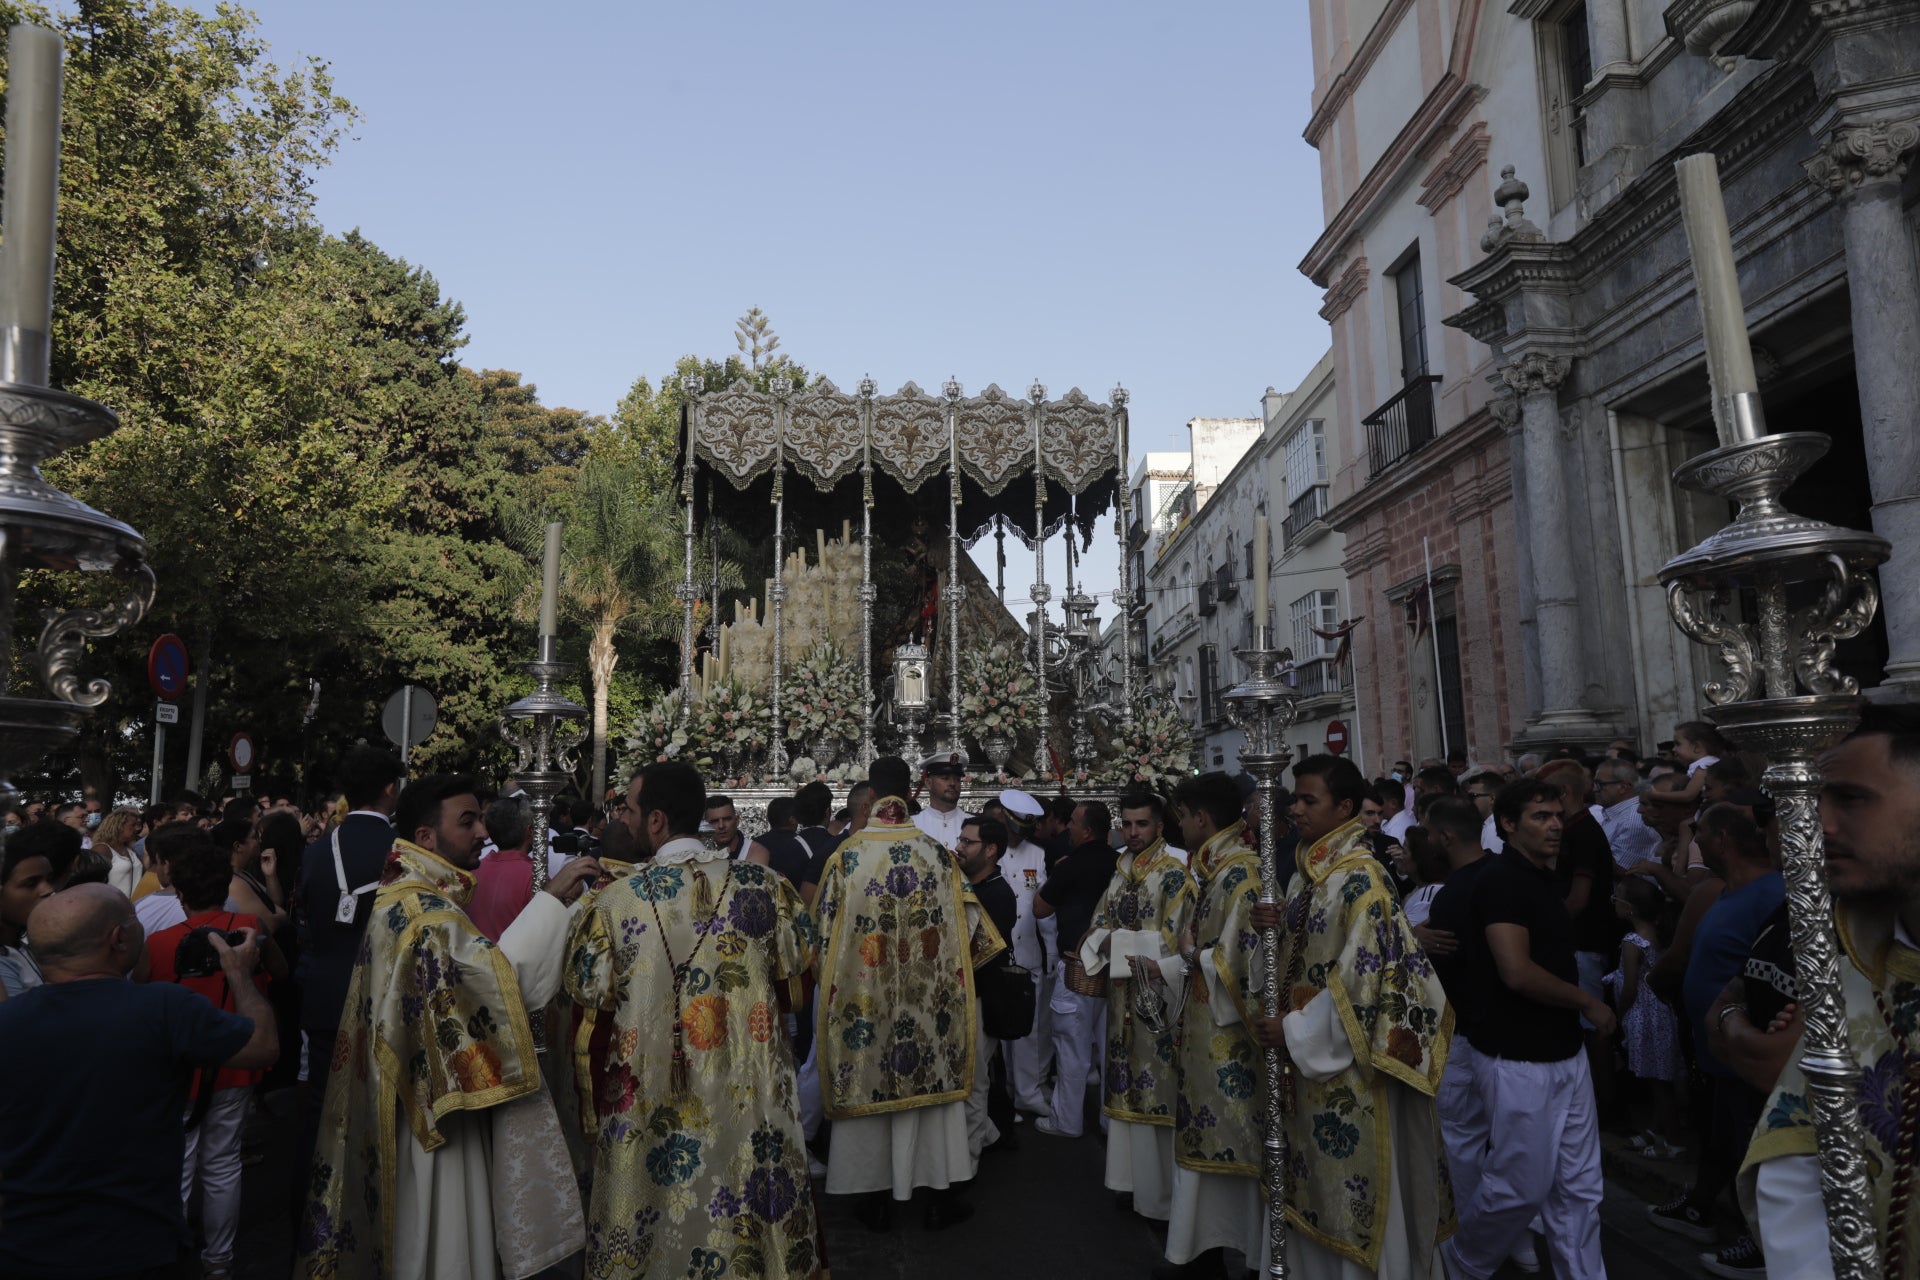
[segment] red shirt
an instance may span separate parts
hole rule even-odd
[[[466,914],[483,935],[496,943],[530,901],[532,892],[531,859],[527,851],[497,850],[480,861],[474,873],[477,882]]]
[[[236,1005],[223,973],[176,980],[175,957],[180,942],[192,929],[205,925],[229,932],[245,928],[262,929],[254,915],[215,910],[189,916],[186,921],[153,934],[147,939],[151,982],[178,982],[226,1011],[235,1011]],[[250,1087],[265,1077],[267,1071],[222,1068],[216,1077],[215,1090]],[[255,984],[264,995],[269,979],[263,969],[254,974]],[[192,1087],[197,1095],[200,1076],[196,1073]]]

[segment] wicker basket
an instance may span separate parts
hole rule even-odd
[[[1063,980],[1068,990],[1082,996],[1104,999],[1109,993],[1110,981],[1108,974],[1089,975],[1077,954],[1068,954],[1062,958]]]

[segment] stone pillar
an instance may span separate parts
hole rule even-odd
[[[1586,741],[1605,731],[1582,703],[1589,677],[1583,652],[1581,611],[1571,518],[1575,510],[1584,509],[1584,494],[1576,504],[1562,464],[1563,445],[1557,393],[1572,365],[1566,357],[1535,352],[1524,355],[1501,368],[1502,382],[1519,400],[1520,428],[1515,440],[1523,454],[1518,474],[1525,484],[1525,524],[1521,534],[1528,544],[1528,582],[1538,658],[1540,704],[1522,738],[1556,744]]]
[[[1625,0],[1588,0],[1587,15],[1591,61],[1595,77],[1599,78],[1614,70],[1631,73],[1634,67],[1629,42]],[[1570,86],[1570,91],[1576,95],[1587,86]]]
[[[1902,207],[1901,186],[1911,155],[1920,144],[1920,118],[1838,125],[1806,167],[1811,181],[1838,201],[1845,246],[1856,371],[1875,531],[1892,542],[1893,556],[1880,570],[1882,605],[1888,633],[1887,695],[1920,701],[1920,264],[1916,263],[1915,238]]]

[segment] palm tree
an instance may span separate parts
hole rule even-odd
[[[560,499],[563,523],[560,613],[586,625],[588,673],[592,687],[591,794],[597,801],[607,785],[609,692],[619,658],[615,640],[622,635],[646,639],[678,634],[681,610],[674,589],[681,577],[683,548],[679,509],[670,492],[645,491],[631,455],[613,450],[589,453]],[[518,540],[537,548],[539,527],[545,518],[527,510],[516,522]]]

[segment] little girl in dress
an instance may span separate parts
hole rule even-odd
[[[1678,1014],[1647,987],[1647,975],[1671,938],[1671,903],[1657,885],[1641,876],[1627,876],[1618,881],[1613,899],[1616,914],[1629,923],[1630,931],[1622,941],[1619,967],[1604,980],[1613,987],[1620,1030],[1625,1040],[1629,1072],[1645,1083],[1654,1103],[1655,1125],[1630,1140],[1635,1149],[1651,1157],[1666,1159],[1682,1154],[1671,1138],[1678,1128],[1675,1084],[1685,1072],[1679,1045]]]

